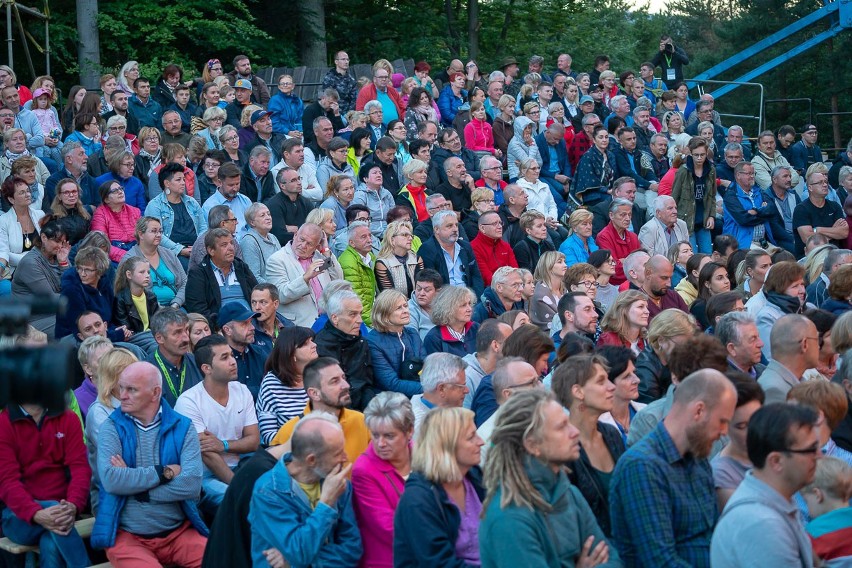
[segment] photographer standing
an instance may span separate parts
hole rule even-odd
[[[686,53],[682,48],[675,46],[671,37],[665,34],[660,37],[659,51],[654,56],[652,60],[653,66],[662,68],[662,81],[668,85],[674,85],[683,80],[683,66],[689,65],[689,59]]]

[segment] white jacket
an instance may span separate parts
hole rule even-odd
[[[643,225],[640,230],[638,236],[641,245],[652,255],[658,255],[667,256],[668,250],[668,240],[665,233],[665,226],[655,217]],[[689,241],[689,235],[688,228],[685,221],[678,219],[674,229],[675,237],[675,242],[685,241]]]
[[[552,219],[558,219],[558,214],[556,205],[553,197],[547,184],[539,179],[535,185],[527,181],[523,178],[519,178],[516,183],[525,190],[528,196],[528,201],[527,210],[535,210]]]
[[[292,243],[288,243],[283,248],[271,255],[267,261],[266,270],[266,281],[276,286],[280,296],[280,305],[277,312],[298,326],[311,327],[319,315],[318,306],[319,298],[314,295],[312,287],[303,279],[305,272],[298,260],[292,248]],[[331,255],[331,267],[316,277],[323,289],[333,280],[343,279],[343,271],[336,257]],[[325,258],[320,252],[315,251],[312,261],[321,260]]]
[[[14,209],[11,209],[0,216],[0,258],[5,259],[9,262],[10,266],[14,268],[24,256],[22,228],[18,220]],[[39,226],[39,221],[45,214],[43,211],[34,209],[30,206],[29,211],[31,219],[37,233]]]

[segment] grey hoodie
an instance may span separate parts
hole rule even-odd
[[[535,125],[532,120],[524,116],[514,119],[514,135],[510,140],[508,144],[507,155],[509,175],[510,182],[515,180],[520,176],[519,169],[520,162],[527,158],[533,158],[541,165],[542,161],[537,144],[533,140],[532,145],[527,145],[523,140],[523,131],[529,125],[533,125],[533,138],[535,135]]]

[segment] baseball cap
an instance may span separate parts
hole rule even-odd
[[[46,89],[42,88],[39,88],[35,90],[33,94],[33,98],[35,99],[43,95],[49,95],[52,93]]]
[[[588,95],[584,95],[580,98],[579,103],[581,105],[587,103],[594,103],[594,99]]]
[[[253,112],[251,116],[250,123],[253,125],[258,121],[267,116],[270,116],[274,113],[272,112],[261,109]]]
[[[604,87],[600,84],[591,84],[589,88],[589,90],[590,92],[596,90],[604,90]]]
[[[817,129],[816,125],[811,124],[807,124],[801,129],[801,133],[806,133],[812,131],[816,131]]]
[[[234,83],[234,88],[241,88],[246,89],[250,91],[254,90],[250,81],[245,79],[239,79]]]
[[[221,306],[218,316],[218,325],[221,327],[233,321],[245,321],[260,314],[258,314],[250,309],[243,303],[238,301],[236,302],[229,302]]]

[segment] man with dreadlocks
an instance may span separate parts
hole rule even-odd
[[[610,547],[589,506],[577,488],[570,484],[562,464],[579,459],[579,431],[568,422],[568,417],[550,392],[536,389],[513,394],[499,410],[484,470],[487,496],[483,505],[484,515],[479,531],[480,553],[483,568],[515,567],[525,565],[590,567],[595,566],[622,567],[614,547]]]

